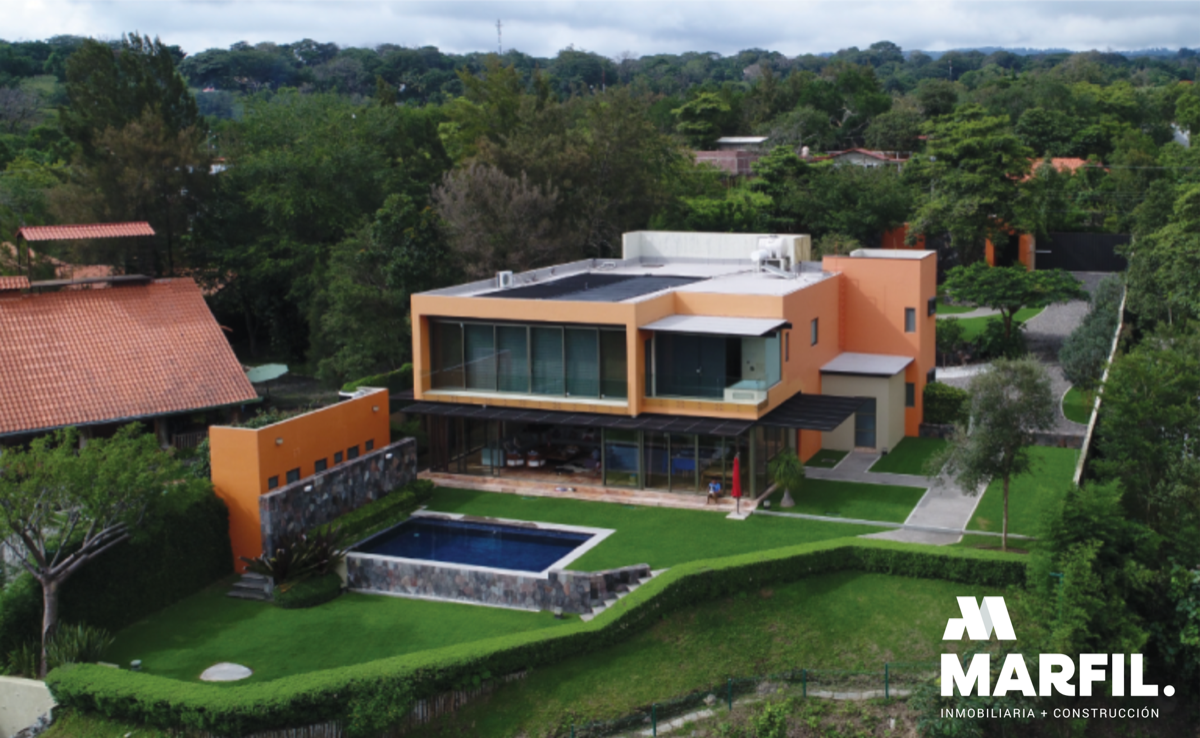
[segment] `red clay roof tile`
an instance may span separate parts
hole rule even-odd
[[[0,300],[0,377],[4,377],[3,400],[0,404],[0,435],[194,410],[249,401],[258,397],[192,279],[160,280],[147,285],[98,290],[67,290]]]
[[[0,276],[0,291],[28,289],[29,285],[29,281],[27,277],[23,276]]]
[[[151,236],[155,234],[149,223],[139,222],[45,226],[27,226],[19,229],[19,233],[27,241],[48,241],[138,236]]]

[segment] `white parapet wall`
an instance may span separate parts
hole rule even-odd
[[[811,236],[803,234],[738,234],[695,232],[637,231],[623,234],[623,259],[643,258],[649,260],[686,258],[732,260],[748,260],[751,253],[760,247],[759,239],[770,237],[782,239],[791,261],[806,261],[811,259]]]
[[[0,738],[10,738],[19,732],[32,725],[43,715],[49,712],[56,704],[48,688],[42,681],[13,677],[0,677]]]

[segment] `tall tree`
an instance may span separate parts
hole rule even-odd
[[[962,261],[967,264],[982,257],[984,238],[999,239],[1013,229],[1029,232],[1042,231],[1040,215],[1026,194],[1023,181],[1030,170],[1033,153],[1011,131],[1006,118],[988,116],[980,106],[967,105],[959,108],[951,115],[938,120],[928,129],[929,139],[925,155],[913,159],[905,168],[905,177],[919,188],[921,199],[909,230],[910,235],[949,233]]]
[[[46,644],[57,626],[59,593],[64,582],[103,553],[135,536],[147,515],[183,496],[192,486],[207,484],[159,448],[156,439],[131,423],[110,439],[90,439],[81,450],[77,431],[70,429],[33,440],[27,449],[8,449],[0,461],[0,524],[5,530],[4,545],[9,547],[19,564],[41,584],[43,595],[41,675],[47,671]]]
[[[1032,460],[1027,447],[1033,445],[1036,432],[1050,429],[1056,421],[1057,408],[1049,377],[1040,362],[1033,358],[995,360],[989,370],[975,376],[970,383],[971,407],[969,426],[958,424],[949,446],[930,465],[935,469],[941,464],[940,474],[954,479],[969,494],[978,494],[994,478],[1003,482],[1003,510],[1002,549],[1007,550],[1009,510],[1009,489],[1012,478],[1031,470]]]
[[[1059,269],[1028,271],[1022,264],[1005,267],[991,267],[981,261],[968,266],[956,266],[949,270],[944,286],[947,293],[956,300],[1000,311],[1006,337],[1011,336],[1016,313],[1024,307],[1089,299],[1080,281],[1068,272]]]

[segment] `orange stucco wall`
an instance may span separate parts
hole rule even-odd
[[[340,452],[344,463],[349,447],[358,446],[360,455],[365,453],[368,440],[378,449],[390,443],[387,390],[380,391],[300,415],[260,429],[213,426],[209,432],[211,455],[211,477],[216,494],[226,502],[230,512],[230,532],[235,567],[239,572],[245,569],[240,557],[254,558],[262,553],[262,544],[258,497],[268,492],[270,477],[277,477],[279,488],[285,485],[288,470],[299,469],[301,478],[314,475],[316,460],[325,459],[329,468],[335,467],[334,454]]]
[[[928,300],[936,295],[936,254],[931,252],[921,259],[903,259],[840,257],[825,257],[825,270],[842,272],[842,351],[910,356],[915,360],[905,371],[905,381],[915,384],[915,407],[905,409],[905,435],[917,435],[923,414],[922,397],[926,372],[935,365],[936,315],[928,315]],[[916,312],[916,332],[904,332],[905,308],[914,308]]]
[[[924,234],[918,234],[914,245],[910,246],[905,243],[908,230],[908,223],[886,231],[881,234],[881,239],[880,248],[887,249],[908,249],[925,250],[925,238]]]
[[[1034,271],[1036,267],[1036,239],[1033,234],[1023,233],[1018,236],[1018,261],[1026,267],[1027,271]],[[995,247],[989,239],[985,241],[985,262],[990,266],[996,266]]]

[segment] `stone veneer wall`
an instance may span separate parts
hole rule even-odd
[[[351,552],[346,558],[348,589],[430,597],[526,609],[545,610],[561,607],[565,613],[586,613],[624,589],[649,576],[650,566],[643,564],[597,572],[553,571],[543,578],[536,575],[467,569],[414,562]]]
[[[308,531],[402,488],[417,478],[417,446],[414,438],[406,438],[319,473],[282,487],[259,498],[261,528],[264,554],[269,553],[277,536],[284,532]]]

